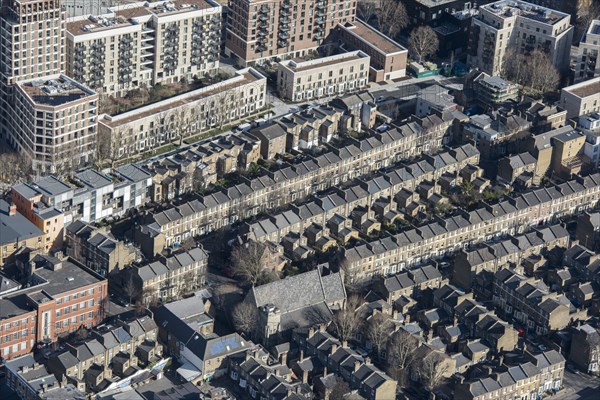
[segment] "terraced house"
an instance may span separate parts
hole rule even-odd
[[[594,174],[584,177],[578,177],[555,186],[533,190],[495,204],[486,204],[475,210],[468,212],[460,210],[454,215],[443,218],[437,218],[433,222],[407,230],[399,234],[367,243],[345,250],[345,258],[358,275],[366,279],[395,267],[401,269],[425,259],[453,252],[472,244],[489,240],[494,237],[510,233],[523,232],[527,227],[547,223],[561,216],[572,215],[595,207],[600,197],[600,174]]]
[[[390,165],[394,162],[416,155],[418,131],[402,126],[383,132],[374,132],[361,139],[348,138],[340,147],[328,146],[325,152],[315,157],[307,156],[301,157],[293,164],[284,163],[264,172],[256,178],[240,178],[240,183],[225,190],[207,195],[200,200],[195,200],[169,209],[154,215],[151,222],[140,227],[136,232],[136,239],[146,254],[154,254],[163,248],[185,240],[196,235],[200,235],[255,215],[262,211],[278,207],[305,197],[319,190],[323,190]],[[461,161],[463,166],[470,162],[478,162],[478,156],[471,145],[468,155],[461,155]],[[436,166],[428,165],[431,175]]]

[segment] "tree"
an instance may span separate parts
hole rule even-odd
[[[75,339],[79,341],[82,341],[88,338],[89,334],[89,330],[84,326],[81,326],[81,327],[77,329],[74,335]]]
[[[137,286],[135,283],[131,274],[128,274],[128,277],[126,281],[123,286],[123,293],[127,296],[128,296],[129,303],[132,304],[134,299],[139,295],[139,291]]]
[[[540,97],[549,92],[556,90],[560,81],[560,75],[558,71],[554,66],[548,54],[541,50],[535,50],[528,54],[522,53],[515,49],[505,52],[501,74],[505,79],[510,80],[520,85],[525,93],[531,96]]]
[[[439,41],[436,34],[430,26],[420,26],[412,30],[409,39],[409,48],[412,54],[417,57],[419,62],[428,57],[435,54],[438,50],[439,46]]]
[[[388,315],[385,315],[381,313],[375,313],[369,320],[367,326],[367,337],[371,344],[378,358],[381,353],[386,347],[387,343],[390,339],[390,335],[394,332],[394,324]]]
[[[234,327],[237,331],[246,335],[249,339],[253,339],[258,333],[258,310],[250,302],[240,302],[234,307],[231,316],[232,322]]]
[[[334,332],[341,341],[346,341],[353,338],[360,325],[361,321],[360,315],[357,311],[358,307],[361,305],[362,301],[360,297],[356,295],[351,295],[346,301],[343,308],[335,313],[331,325]]]
[[[359,284],[358,271],[354,268],[352,268],[350,261],[345,258],[340,261],[339,267],[339,271],[343,273],[344,285],[348,293],[356,293],[359,289]]]
[[[445,356],[435,351],[431,351],[430,353],[420,360],[417,371],[422,384],[430,391],[434,391],[439,385],[449,371],[448,363],[445,362]]]
[[[232,275],[246,284],[254,286],[270,282],[276,279],[275,273],[264,268],[263,260],[265,252],[265,248],[263,244],[255,241],[250,241],[243,244],[236,245],[231,252],[231,269]]]
[[[577,32],[576,33],[577,37],[587,30],[592,21],[596,19],[600,19],[600,2],[596,1],[591,1],[593,2],[587,4],[581,0],[578,4],[577,17],[576,22]]]
[[[373,16],[376,15],[377,10],[377,6],[375,1],[371,0],[364,0],[358,2],[357,7],[357,14],[360,19],[368,23]]]
[[[387,360],[388,362],[388,372],[395,377],[402,386],[405,380],[405,370],[410,366],[411,366],[415,358],[415,353],[419,345],[419,339],[404,330],[399,330],[391,337],[387,344],[388,354]]]
[[[27,180],[32,172],[32,166],[31,159],[28,157],[12,151],[8,151],[0,154],[0,181],[10,184],[14,184],[24,180]]]
[[[408,26],[409,20],[406,9],[403,3],[397,0],[379,0],[379,6],[376,11],[378,26],[380,31],[392,39],[404,28]]]
[[[531,53],[527,63],[529,74],[526,75],[528,78],[527,86],[529,87],[529,92],[531,95],[542,96],[547,93],[556,90],[560,82],[560,75],[558,71],[554,66],[548,54],[540,50],[536,50]]]
[[[344,381],[341,377],[335,376],[336,382],[330,390],[328,400],[344,400],[346,394],[350,393],[351,389],[348,383]]]

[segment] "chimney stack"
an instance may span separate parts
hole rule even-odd
[[[304,359],[304,350],[301,350],[300,352],[300,356],[299,360],[301,363]]]
[[[354,372],[356,372],[360,367],[361,362],[359,360],[355,360],[354,367]]]
[[[17,208],[15,204],[13,203],[12,202],[9,208],[9,216],[12,216],[16,215],[17,211]]]

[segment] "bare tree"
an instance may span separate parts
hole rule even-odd
[[[388,371],[390,375],[395,376],[399,383],[402,385],[406,378],[405,370],[414,363],[415,353],[419,345],[419,339],[404,330],[400,330],[395,333],[387,343],[388,355],[387,359],[388,363]]]
[[[389,316],[379,312],[372,315],[368,322],[366,331],[368,339],[372,345],[378,360],[382,350],[386,349],[388,341],[389,341],[394,330],[394,325]]]
[[[596,1],[586,4],[584,1],[578,2],[578,6],[576,24],[578,30],[577,34],[581,34],[587,30],[592,21],[596,19],[600,19],[600,2]]]
[[[501,76],[506,79],[507,79],[519,84],[522,84],[525,78],[527,69],[527,64],[526,56],[517,49],[515,48],[509,48],[505,53],[503,59],[501,72]]]
[[[158,293],[156,289],[148,287],[142,291],[142,303],[143,303],[145,307],[153,307],[157,305],[158,305],[159,301],[158,300]]]
[[[435,54],[438,50],[439,46],[439,40],[434,30],[428,26],[420,26],[412,30],[409,39],[409,48],[412,54],[417,57],[419,62],[428,57]]]
[[[368,23],[371,18],[376,15],[377,10],[377,6],[376,1],[372,0],[364,0],[358,2],[357,7],[357,14],[360,19]]]
[[[418,363],[418,374],[422,384],[430,391],[432,391],[437,388],[449,371],[449,365],[445,361],[444,355],[441,354],[435,351],[432,351]]]
[[[505,53],[502,71],[501,73],[504,78],[512,81],[520,85],[525,93],[531,96],[542,96],[547,93],[556,90],[560,81],[560,74],[552,63],[548,54],[540,50],[535,50],[527,55],[516,50],[512,50]]]
[[[408,26],[409,20],[406,9],[403,3],[397,0],[379,0],[379,5],[376,11],[376,13],[379,29],[383,33],[392,39],[403,29]]]
[[[231,253],[231,271],[233,276],[239,279],[246,284],[254,286],[270,282],[276,279],[275,273],[264,268],[264,262],[265,248],[263,244],[255,241],[250,241],[243,244],[238,245],[234,247]]]
[[[250,339],[254,338],[257,334],[258,326],[258,317],[259,317],[257,308],[248,302],[241,302],[234,307],[231,316],[233,325],[236,331],[243,333]]]
[[[345,258],[341,260],[339,266],[340,272],[344,273],[343,274],[344,284],[347,292],[352,293],[358,292],[360,288],[360,281],[358,275],[358,271],[354,268],[352,268],[351,263]]]
[[[528,62],[529,80],[528,84],[531,94],[540,96],[552,91],[556,90],[560,82],[560,74],[554,66],[548,54],[540,50],[536,50],[531,53]]]
[[[10,184],[14,184],[24,180],[27,180],[32,172],[32,166],[31,159],[28,157],[11,151],[0,154],[0,181]]]
[[[127,279],[123,286],[123,292],[128,298],[130,304],[134,302],[133,301],[139,294],[139,290],[133,279],[132,275],[128,273],[128,278],[125,279]]]
[[[352,391],[348,383],[344,381],[341,377],[335,376],[336,382],[330,390],[328,400],[344,400],[346,394]]]
[[[359,313],[356,311],[362,302],[361,298],[357,295],[352,295],[346,301],[343,308],[335,313],[332,322],[331,326],[338,338],[343,341],[346,341],[354,337],[355,334],[359,328],[361,323],[361,319]]]

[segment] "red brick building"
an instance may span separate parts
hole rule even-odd
[[[107,291],[108,281],[90,270],[74,262],[47,256],[37,256],[33,263],[30,281],[32,286],[12,293],[0,299],[0,357],[5,360],[11,359],[31,352],[36,345],[55,342],[60,336],[76,331],[82,326],[92,327],[102,323],[108,298]]]

